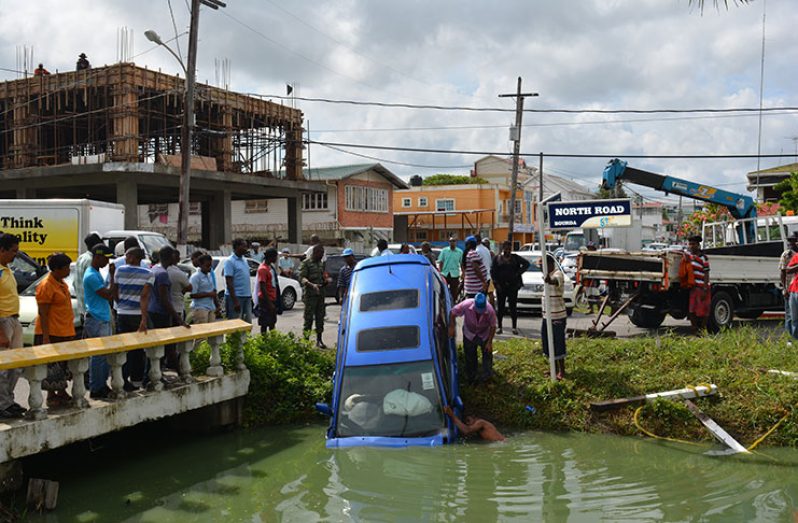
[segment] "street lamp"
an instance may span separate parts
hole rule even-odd
[[[160,46],[162,46],[175,57],[182,69],[184,73],[187,77],[187,69],[184,63],[179,55],[170,47],[163,41],[156,31],[152,30],[147,30],[144,34],[147,39],[152,42]]]

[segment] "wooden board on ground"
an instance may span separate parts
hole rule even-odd
[[[598,411],[602,411],[645,402],[657,399],[687,399],[712,395],[717,394],[717,386],[713,384],[707,385],[701,385],[679,389],[636,396],[596,402],[591,402],[591,408]]]

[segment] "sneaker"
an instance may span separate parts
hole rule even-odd
[[[6,410],[17,413],[23,414],[28,410],[23,407],[17,403],[12,403]]]
[[[131,382],[126,381],[123,386],[123,390],[126,392],[130,392],[137,391],[140,387]]]
[[[110,397],[111,389],[105,386],[97,391],[90,391],[90,399],[106,399]]]
[[[519,330],[517,328],[513,328],[512,331],[512,332],[514,335],[518,335],[519,334]]]
[[[497,330],[497,334],[503,334],[503,330],[500,326]]]

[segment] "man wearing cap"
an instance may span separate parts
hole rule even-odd
[[[789,288],[792,278],[792,274],[788,280],[787,267],[791,259],[798,251],[798,230],[787,237],[788,247],[781,255],[779,263],[780,278],[782,286],[785,312],[785,329],[788,334],[793,335],[793,330],[789,298],[790,294]]]
[[[493,363],[492,346],[497,324],[497,319],[494,309],[487,301],[486,294],[479,292],[474,298],[465,300],[456,305],[451,309],[449,321],[449,336],[453,339],[455,335],[456,317],[463,317],[463,347],[466,363],[466,378],[472,384],[476,382],[478,361],[477,349],[481,347],[482,357],[482,371],[480,375],[480,381],[487,381],[493,376]]]
[[[291,255],[290,251],[287,247],[282,249],[280,257],[278,261],[278,266],[279,274],[284,277],[290,278],[294,278],[295,265]]]
[[[92,257],[91,266],[86,269],[83,279],[84,300],[86,309],[86,315],[83,330],[83,339],[104,337],[112,335],[110,304],[116,295],[115,264],[109,264],[109,260],[113,255],[113,251],[103,243],[98,243],[90,250]],[[109,373],[109,367],[105,356],[92,356],[90,363],[90,397],[94,399],[103,399],[108,397],[111,391],[107,384]],[[107,286],[99,271],[109,265],[109,282]]]
[[[83,285],[83,278],[87,269],[91,265],[93,257],[91,250],[94,246],[102,242],[101,238],[96,232],[92,232],[84,238],[84,244],[87,250],[80,255],[76,261],[73,286],[74,285],[79,313],[82,317],[86,312],[85,307]]]
[[[446,279],[450,292],[453,301],[458,299],[459,295],[460,271],[463,256],[463,252],[457,245],[457,241],[454,236],[450,236],[449,241],[449,246],[442,249],[437,260],[437,265],[442,276]]]
[[[356,264],[353,250],[350,248],[343,249],[342,256],[344,257],[345,265],[340,269],[337,286],[338,295],[342,303],[348,295],[351,279],[352,272]]]
[[[19,299],[17,291],[17,283],[10,265],[18,253],[19,247],[19,239],[13,234],[0,234],[0,350],[18,349],[23,346],[22,336],[23,332],[19,317]],[[14,402],[14,390],[22,369],[0,370],[0,418],[15,418],[22,417],[27,409]]]

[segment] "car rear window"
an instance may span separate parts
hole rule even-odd
[[[362,295],[360,299],[360,312],[376,311],[380,311],[417,308],[419,304],[419,294],[417,289],[404,289],[369,293]]]
[[[390,327],[363,330],[358,333],[357,352],[366,352],[405,349],[414,348],[418,347],[420,342],[420,330],[418,326],[394,326]]]

